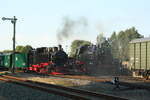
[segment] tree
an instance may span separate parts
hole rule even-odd
[[[3,53],[12,53],[14,51],[10,50],[4,50]]]
[[[114,59],[118,58],[119,54],[118,53],[119,49],[119,45],[118,38],[116,32],[113,32],[113,33],[109,39],[109,42],[111,46],[111,53]]]
[[[71,49],[70,56],[75,56],[76,50],[78,48],[81,46],[87,45],[91,45],[92,43],[88,41],[82,40],[74,40],[71,45]]]
[[[23,49],[22,53],[23,52],[24,53],[28,53],[31,49],[32,51],[32,46],[28,45],[26,45]]]
[[[120,31],[118,34],[118,35],[114,32],[110,38],[111,47],[112,51],[113,57],[121,60],[129,60],[128,53],[129,50],[128,45],[131,40],[138,38],[143,38],[143,36],[139,33],[138,32],[135,28],[136,27],[132,27],[128,29],[127,29],[124,31]]]
[[[22,52],[24,47],[25,46],[19,45],[17,46],[16,47],[16,52]]]
[[[20,45],[16,47],[16,52],[24,53],[28,53],[32,48],[30,45],[22,46]]]

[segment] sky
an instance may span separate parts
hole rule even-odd
[[[1,18],[4,17],[12,18],[14,15],[18,19],[16,25],[16,45],[30,45],[35,48],[40,47],[48,47],[57,46],[60,42],[67,51],[72,41],[76,39],[85,40],[95,43],[96,41],[96,36],[101,33],[106,37],[110,37],[114,31],[118,32],[132,27],[133,25],[137,29],[140,34],[144,35],[144,37],[150,37],[150,28],[149,30],[150,22],[150,0],[0,0],[0,51],[7,49],[12,49],[13,26],[10,21],[2,21]],[[57,38],[58,34],[63,27],[64,18],[70,19],[70,21],[77,23],[72,27],[73,31],[69,37],[64,39],[61,41]],[[81,20],[86,22],[86,25],[82,25]]]

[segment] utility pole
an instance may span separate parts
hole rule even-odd
[[[13,25],[13,50],[12,59],[13,57],[12,62],[12,70],[11,70],[13,74],[15,71],[15,47],[16,33],[16,24],[17,18],[15,16],[12,18],[7,18],[3,17],[2,19],[3,21],[7,20],[11,20],[11,22]]]

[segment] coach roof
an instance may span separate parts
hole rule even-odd
[[[133,43],[144,42],[150,41],[150,37],[146,38],[135,39],[129,42],[129,43]]]

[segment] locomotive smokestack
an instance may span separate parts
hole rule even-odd
[[[60,45],[59,43],[58,48],[59,50],[63,50],[62,47],[61,43]]]

